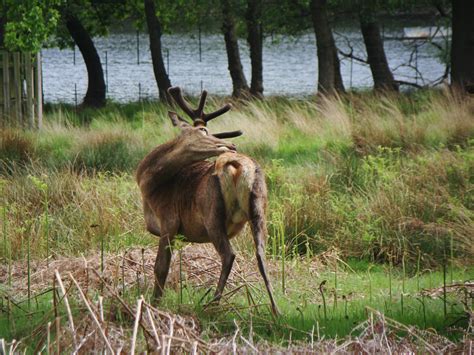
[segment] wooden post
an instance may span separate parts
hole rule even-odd
[[[2,51],[3,53],[3,80],[4,114],[4,118],[5,122],[9,119],[10,113],[10,93],[9,62],[9,53],[6,51]]]
[[[3,84],[4,80],[3,79],[4,75],[3,68],[3,50],[0,50],[0,55],[2,55],[1,67],[0,74],[0,104],[1,108],[0,113],[0,121],[2,125],[3,126],[7,124],[4,121],[4,116],[3,118],[4,110],[4,99],[5,101],[4,95]]]
[[[43,124],[43,109],[42,86],[42,73],[41,56],[41,52],[38,52],[36,56],[36,64],[35,68],[36,70],[36,106],[38,129],[41,129]]]
[[[23,122],[22,111],[22,91],[21,66],[21,57],[19,52],[15,52],[13,56],[14,86],[15,111],[16,120],[18,125],[22,126]]]
[[[35,127],[35,123],[34,90],[34,72],[32,62],[32,57],[30,53],[25,53],[25,65],[26,87],[26,102],[27,108],[26,110],[28,118],[29,124],[29,128],[32,129]]]

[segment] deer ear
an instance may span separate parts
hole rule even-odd
[[[184,120],[184,119],[179,116],[176,112],[168,111],[168,115],[170,118],[173,125],[173,126],[177,126],[181,128],[183,128],[191,125]]]

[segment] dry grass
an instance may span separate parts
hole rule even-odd
[[[469,352],[474,340],[473,316],[470,312],[470,323],[461,340],[455,343],[431,330],[424,330],[402,324],[369,307],[366,310],[368,319],[355,326],[348,336],[338,339],[325,339],[317,327],[307,334],[308,342],[292,341],[284,346],[263,341],[255,341],[252,333],[248,334],[240,329],[238,317],[234,321],[234,333],[223,338],[217,334],[204,332],[200,320],[187,312],[179,315],[153,307],[141,294],[147,294],[148,283],[153,277],[152,267],[156,250],[142,250],[137,248],[120,255],[107,254],[104,258],[103,273],[100,255],[72,258],[62,258],[52,261],[47,265],[46,261],[35,261],[32,266],[31,282],[33,286],[32,293],[41,294],[57,287],[57,296],[44,319],[23,342],[10,341],[2,345],[7,349],[21,351],[31,336],[36,337],[35,351],[86,352],[112,350],[116,352],[169,352],[176,353],[281,352],[294,354],[305,353],[389,353],[426,352],[432,353]],[[186,282],[196,287],[206,288],[217,283],[217,271],[220,267],[216,253],[209,245],[187,246],[183,251],[183,271],[186,276]],[[232,306],[231,297],[238,291],[260,281],[254,266],[248,259],[239,257],[230,277],[223,303],[218,312],[230,307],[229,311],[239,312]],[[317,273],[311,276],[317,279],[319,272],[328,268],[333,269],[339,258],[338,253],[330,252],[306,261],[303,268]],[[7,296],[17,301],[26,295],[27,265],[23,262],[16,262],[14,268],[12,288],[16,296]],[[460,300],[465,298],[466,286],[473,292],[473,285],[469,283],[449,286],[448,292],[458,294]],[[174,261],[168,287],[179,288],[179,265]],[[287,272],[289,278],[301,278],[301,268],[290,263]],[[426,297],[443,297],[443,289],[437,288],[432,290],[422,290]],[[273,280],[277,278],[278,264],[271,260],[269,264]],[[0,280],[5,283],[7,276],[6,267],[0,268]],[[61,314],[60,309],[66,309],[68,316],[60,316],[54,321],[55,314]],[[59,279],[65,285],[62,292],[59,287]],[[137,287],[138,296],[131,296]],[[68,305],[74,299],[74,309]],[[315,299],[306,302],[321,302]]]
[[[19,342],[11,341],[2,345],[7,349],[21,351],[30,337],[36,337],[35,352],[52,351],[86,353],[91,351],[138,352],[206,353],[251,352],[317,353],[326,352],[342,354],[358,352],[365,353],[396,353],[419,352],[440,353],[469,351],[473,344],[473,319],[470,313],[470,323],[461,340],[455,343],[431,330],[423,330],[402,324],[371,308],[367,308],[367,319],[355,326],[350,335],[340,339],[326,339],[315,327],[307,334],[308,342],[292,341],[284,346],[256,340],[252,333],[248,334],[240,329],[238,317],[234,321],[234,332],[224,337],[204,331],[199,320],[186,312],[178,314],[155,308],[142,296],[125,296],[126,290],[139,295],[147,293],[147,280],[152,280],[152,267],[155,250],[132,249],[122,255],[107,254],[104,259],[104,273],[100,272],[101,266],[101,255],[54,260],[47,265],[45,261],[35,262],[31,279],[34,286],[33,293],[40,294],[57,288],[57,295],[52,307],[41,322],[26,339]],[[183,248],[184,269],[189,283],[196,287],[206,287],[217,282],[218,265],[216,252],[209,247],[201,245]],[[232,295],[244,286],[249,287],[258,278],[254,267],[245,259],[239,258],[229,280],[228,291],[218,312],[222,312]],[[27,268],[23,262],[14,264],[13,287],[16,293],[12,300],[17,300],[27,293],[25,288]],[[333,268],[338,259],[337,254],[327,253],[314,259],[303,268],[322,270],[326,267]],[[179,287],[179,271],[176,261],[171,271],[169,287]],[[288,277],[296,278],[301,267],[289,264]],[[436,289],[422,291],[433,297],[443,297],[443,291]],[[455,286],[451,286],[449,292],[465,290],[465,283]],[[274,262],[270,262],[270,271],[277,272],[279,266]],[[3,283],[7,275],[3,266],[0,273]],[[59,290],[59,279],[64,285],[64,291]],[[54,316],[61,313],[65,308],[68,315]],[[463,291],[459,293],[460,300],[465,297]],[[72,299],[74,304],[72,311],[69,305]],[[236,311],[229,302],[232,311]]]
[[[321,98],[319,102],[269,99],[263,102],[235,103],[236,108],[223,118],[211,122],[211,130],[216,131],[244,128],[245,135],[235,140],[241,150],[258,159],[265,169],[270,187],[270,224],[275,232],[282,222],[287,237],[289,253],[305,253],[308,245],[317,252],[336,246],[348,256],[367,256],[386,261],[389,254],[398,262],[407,249],[409,258],[417,259],[417,247],[427,256],[427,263],[438,258],[436,248],[430,246],[430,239],[456,239],[460,259],[473,254],[471,239],[472,232],[472,138],[474,134],[474,99],[444,92],[433,92],[417,98],[364,96]],[[123,117],[115,108],[95,115],[88,127],[74,127],[74,114],[55,111],[47,122],[45,130],[39,134],[7,130],[0,132],[0,157],[3,174],[3,204],[9,207],[6,213],[10,246],[14,258],[25,257],[25,235],[29,234],[35,255],[44,256],[45,242],[43,220],[49,214],[51,244],[58,255],[83,252],[97,247],[101,237],[119,250],[136,239],[147,245],[154,242],[143,231],[139,195],[133,179],[133,171],[139,160],[155,145],[167,140],[174,132],[161,107],[152,105],[131,118]],[[36,188],[27,175],[38,177],[48,185],[49,206],[46,214],[43,193]]]
[[[325,339],[315,334],[305,334],[312,342],[279,344],[253,340],[242,323],[233,325],[234,333],[225,337],[202,329],[195,318],[157,310],[137,296],[151,293],[156,240],[145,231],[139,193],[132,173],[136,164],[152,147],[165,141],[175,133],[161,106],[149,105],[129,115],[113,107],[88,117],[89,126],[78,125],[75,113],[58,110],[48,116],[44,131],[39,134],[6,129],[0,132],[0,187],[1,193],[0,254],[5,262],[0,269],[0,282],[12,285],[0,291],[23,297],[48,291],[58,269],[74,304],[75,335],[84,343],[75,343],[69,320],[49,326],[52,341],[48,344],[48,325],[42,323],[33,333],[39,336],[38,347],[72,352],[80,345],[83,352],[109,347],[130,351],[134,338],[136,351],[211,352],[368,352],[424,352],[461,351],[472,346],[472,323],[462,341],[455,344],[430,332],[405,327],[375,311],[368,310],[367,319],[346,339]],[[270,191],[268,255],[271,278],[280,281],[282,262],[286,262],[285,275],[289,281],[286,291],[293,295],[304,287],[306,301],[321,305],[321,296],[313,280],[328,276],[323,273],[354,257],[377,263],[406,264],[408,274],[418,273],[417,269],[449,264],[471,267],[474,254],[473,176],[474,172],[474,99],[443,92],[436,92],[409,98],[401,96],[387,97],[353,95],[349,97],[321,98],[319,102],[273,99],[262,102],[235,103],[236,109],[210,125],[211,132],[243,128],[245,135],[235,140],[240,150],[254,157],[264,166]],[[254,248],[249,230],[232,242],[239,254],[222,305],[215,313],[240,312],[231,301],[244,288],[255,290],[261,281],[253,261]],[[182,251],[186,282],[199,290],[215,287],[220,264],[211,246],[187,246]],[[167,287],[180,289],[179,263],[174,262]],[[104,296],[102,313],[98,295]],[[300,307],[298,295],[291,302]],[[113,314],[124,316],[119,323]],[[80,290],[86,295],[86,301],[80,297]],[[266,298],[259,298],[257,303],[265,303]],[[136,322],[138,313],[144,323]]]

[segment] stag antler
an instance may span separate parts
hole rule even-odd
[[[180,87],[172,87],[168,89],[168,92],[178,105],[192,120],[194,126],[206,126],[207,122],[229,111],[233,107],[228,103],[221,108],[213,112],[207,114],[203,112],[207,97],[207,91],[204,90],[201,95],[199,103],[197,109],[193,109],[189,104],[184,98]]]

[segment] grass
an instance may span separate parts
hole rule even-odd
[[[311,338],[321,342],[323,338],[345,338],[348,334],[357,335],[352,329],[368,318],[368,307],[382,312],[391,319],[422,329],[429,329],[454,341],[461,341],[468,321],[463,305],[464,297],[450,291],[447,295],[448,313],[443,315],[444,299],[442,292],[443,272],[427,270],[413,277],[404,277],[401,269],[394,270],[391,282],[387,277],[387,266],[359,260],[348,260],[348,263],[340,262],[336,254],[314,258],[295,258],[287,262],[287,284],[285,290],[275,286],[275,295],[282,314],[276,319],[271,316],[265,291],[259,287],[261,282],[252,265],[248,265],[248,255],[237,260],[239,271],[234,271],[221,304],[217,306],[208,306],[211,295],[207,292],[209,285],[217,283],[218,262],[210,270],[209,265],[198,263],[200,257],[210,255],[210,248],[197,250],[188,245],[184,249],[183,266],[175,265],[171,272],[168,288],[160,308],[176,314],[199,318],[202,339],[210,339],[233,336],[237,326],[242,334],[251,336],[256,344],[265,342],[284,347],[293,342],[309,343]],[[47,321],[54,323],[55,313],[60,316],[62,325],[67,328],[66,310],[63,303],[53,308],[52,291],[34,298],[29,306],[26,298],[17,297],[17,304],[7,316],[0,318],[0,331],[7,339],[28,337],[24,340],[33,346],[39,342]],[[108,285],[120,293],[122,299],[133,307],[140,294],[144,294],[146,300],[150,300],[152,287],[145,282],[152,271],[153,253],[144,255],[137,249],[136,254],[128,257],[138,261],[131,269],[127,269],[126,288],[121,288],[122,281],[113,272],[113,262],[123,263],[110,253],[106,261]],[[84,266],[77,267],[74,259],[70,261],[75,265],[70,268],[82,286],[91,303],[97,306],[99,295],[105,295],[104,311],[108,323],[123,327],[130,336],[133,321],[108,293],[100,290],[100,280],[92,278],[93,272],[85,273]],[[474,279],[472,267],[452,269],[455,284]],[[71,306],[77,324],[82,322],[81,313],[87,312],[77,299]],[[269,260],[270,269],[274,280],[278,280],[279,261]],[[213,274],[205,284],[195,283],[207,275],[201,271],[206,268]],[[334,282],[334,262],[339,265],[337,288]],[[63,266],[63,274],[67,273],[68,267],[65,260],[55,266]],[[101,263],[99,253],[94,259],[88,259],[88,263]],[[325,282],[322,295],[317,287]],[[338,297],[337,305],[332,296],[337,291]],[[133,281],[135,272],[139,274],[137,282]],[[181,287],[181,273],[184,280],[184,288]],[[69,298],[74,300],[73,292],[69,292]],[[370,284],[374,295],[369,295]],[[402,294],[405,300],[402,307],[401,300]],[[388,295],[390,286],[393,296]],[[327,302],[325,312],[323,302]]]
[[[236,330],[235,319],[241,332],[272,343],[288,345],[291,339],[308,340],[314,326],[324,338],[344,337],[359,323],[367,319],[367,306],[380,310],[393,319],[425,329],[430,328],[453,339],[459,339],[461,332],[450,330],[453,323],[462,318],[462,305],[456,295],[424,297],[418,291],[443,286],[443,276],[451,283],[473,279],[473,261],[474,99],[446,92],[428,91],[411,95],[381,96],[370,94],[352,94],[342,97],[301,100],[269,98],[262,102],[235,102],[233,111],[209,124],[212,132],[243,128],[244,136],[234,139],[240,151],[257,159],[265,170],[269,192],[267,256],[272,266],[272,277],[283,316],[275,321],[260,304],[266,303],[265,293],[252,283],[235,292],[222,307],[203,309],[207,289],[189,281],[185,249],[180,252],[178,287],[167,291],[163,306],[170,311],[199,317],[204,337],[229,336]],[[45,129],[38,133],[9,128],[0,131],[0,185],[2,193],[0,257],[3,261],[0,277],[8,294],[16,293],[22,279],[34,290],[28,312],[21,311],[4,297],[0,317],[0,334],[8,339],[21,338],[42,321],[39,315],[51,309],[51,292],[35,305],[38,288],[35,271],[44,259],[46,264],[83,255],[100,255],[96,270],[107,270],[107,255],[122,255],[132,248],[148,250],[156,245],[156,240],[144,230],[140,196],[133,175],[134,169],[142,157],[155,146],[169,139],[175,132],[166,118],[166,107],[158,103],[143,102],[125,105],[112,103],[102,110],[77,112],[66,106],[48,106],[45,118]],[[141,255],[132,282],[119,273],[113,287],[131,288],[125,296],[133,304],[141,292],[148,298],[152,279],[152,257]],[[247,230],[233,241],[234,247],[248,261],[255,251]],[[11,316],[31,320],[9,328]],[[86,291],[93,298],[104,291],[103,286]],[[223,99],[215,99],[209,106],[218,107]],[[113,311],[114,303],[106,303],[107,310]],[[80,313],[78,302],[74,308]]]

